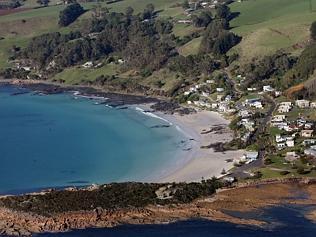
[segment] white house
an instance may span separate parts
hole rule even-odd
[[[216,91],[219,92],[224,92],[224,88],[216,88]]]
[[[89,61],[85,63],[81,66],[85,68],[89,68],[93,67],[93,62],[91,61]]]
[[[316,157],[316,146],[313,146],[308,149],[304,150],[304,154],[310,156]]]
[[[299,157],[296,153],[297,152],[292,152],[294,151],[290,152],[287,152],[286,155],[285,160],[289,161],[290,162],[297,160]]]
[[[286,141],[286,138],[283,137],[279,134],[277,134],[275,139],[277,143],[284,142]]]
[[[306,100],[296,100],[295,102],[296,106],[298,106],[300,108],[309,108],[310,104],[310,101]]]
[[[178,23],[187,24],[191,24],[192,22],[192,20],[188,20],[182,19],[184,20],[178,20]]]
[[[286,147],[286,143],[282,142],[284,143],[277,143],[277,147],[278,149],[282,149]]]
[[[263,86],[263,91],[266,92],[273,92],[274,90],[274,88],[273,88],[269,85],[265,86]]]
[[[295,145],[295,143],[293,139],[289,140],[287,140],[286,143],[287,147],[294,147]]]
[[[286,115],[277,115],[273,116],[273,117],[272,121],[275,122],[282,122],[286,119]]]
[[[207,85],[208,84],[212,84],[216,82],[213,80],[206,80]]]
[[[202,96],[207,97],[210,95],[208,92],[204,92],[203,90],[202,95]]]
[[[263,107],[263,106],[261,102],[262,101],[257,101],[253,103],[252,106],[258,109],[262,109]]]
[[[301,136],[305,138],[311,138],[313,136],[313,132],[315,131],[312,130],[302,130],[301,132]]]

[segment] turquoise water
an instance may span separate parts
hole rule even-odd
[[[122,109],[108,107],[104,105],[94,105],[95,101],[82,98],[76,99],[70,94],[63,94],[43,96],[30,93],[12,96],[19,89],[10,87],[0,87],[0,193],[20,192],[46,187],[53,187],[124,181],[139,181],[146,180],[161,176],[177,162],[177,158],[175,154],[181,150],[181,141],[185,138],[173,126],[166,128],[151,128],[157,125],[167,125],[165,121],[145,115],[134,108]]]

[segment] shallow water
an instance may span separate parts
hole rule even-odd
[[[50,234],[46,234],[38,235],[38,237],[79,237],[83,236],[88,237],[156,237],[269,237],[312,237],[316,236],[316,224],[315,224],[304,218],[304,212],[310,208],[304,207],[288,207],[277,207],[265,210],[260,216],[257,216],[258,219],[263,219],[269,222],[268,226],[263,229],[250,227],[240,226],[228,223],[207,221],[203,220],[194,220],[181,222],[165,225],[127,225],[106,229],[91,229],[75,231],[66,233]]]
[[[124,109],[111,108],[101,104],[95,106],[95,101],[82,98],[76,99],[70,94],[63,94],[44,96],[31,93],[16,95],[11,95],[21,89],[10,87],[0,87],[0,193],[17,193],[44,187],[54,187],[125,181],[140,181],[162,176],[180,160],[176,155],[185,146],[181,142],[184,138],[183,134],[179,133],[174,126],[162,128],[151,128],[157,125],[167,125],[166,121],[145,115],[134,108]]]

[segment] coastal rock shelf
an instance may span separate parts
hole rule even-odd
[[[114,184],[103,186],[91,190],[55,191],[29,195],[0,197],[0,233],[14,235],[28,235],[32,233],[51,232],[61,232],[73,229],[79,229],[93,227],[111,227],[122,224],[156,224],[196,218],[201,218],[216,221],[223,221],[243,225],[250,225],[262,228],[269,224],[266,220],[250,218],[240,218],[226,213],[237,211],[241,213],[269,206],[296,204],[303,205],[316,205],[316,184],[282,183],[258,184],[222,190],[212,197],[209,191],[211,187],[217,187],[217,182],[209,181],[203,184],[194,183],[188,184],[150,184],[130,183]],[[154,192],[163,188],[181,191],[181,196],[175,195],[163,200]],[[111,200],[97,198],[100,193],[105,197],[111,195],[120,189],[120,195],[113,196]],[[94,202],[95,207],[86,209],[82,208],[87,200]],[[194,200],[190,199],[183,200],[179,199],[193,194],[197,195]],[[313,211],[306,214],[307,218],[313,218]],[[142,195],[128,196],[137,193],[141,191]],[[102,204],[105,207],[110,205],[114,208],[101,208]],[[295,185],[297,192],[293,193],[293,185]],[[47,207],[41,206],[43,202],[47,203]],[[136,196],[142,200],[132,200]],[[122,199],[124,195],[126,199]],[[300,193],[305,195],[298,195]]]

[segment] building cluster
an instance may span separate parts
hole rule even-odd
[[[199,96],[199,100],[195,101],[189,100],[187,101],[188,105],[194,105],[198,107],[204,108],[216,111],[222,113],[227,113],[231,114],[236,112],[236,110],[233,105],[235,104],[232,100],[232,96],[230,95],[226,95],[226,93],[225,89],[221,87],[217,87],[215,90],[217,94],[216,99],[212,99],[210,98],[211,94],[211,90],[209,89],[208,85],[214,84],[216,82],[213,80],[207,80],[206,82],[202,83],[192,86],[186,91],[184,93],[185,96],[190,96],[191,94],[195,94]]]
[[[292,148],[297,145],[301,145],[305,148],[315,144],[316,140],[313,138],[315,134],[314,132],[315,126],[315,122],[308,121],[304,118],[298,118],[293,121],[288,121],[286,115],[278,114],[273,117],[271,121],[271,125],[283,131],[282,134],[275,134],[275,143],[278,150],[281,150],[285,148]],[[297,144],[296,140],[300,140],[302,144]],[[305,149],[306,152],[311,151],[312,147],[308,149]],[[293,159],[293,154],[291,155],[287,154]],[[312,155],[316,153],[310,152]]]

